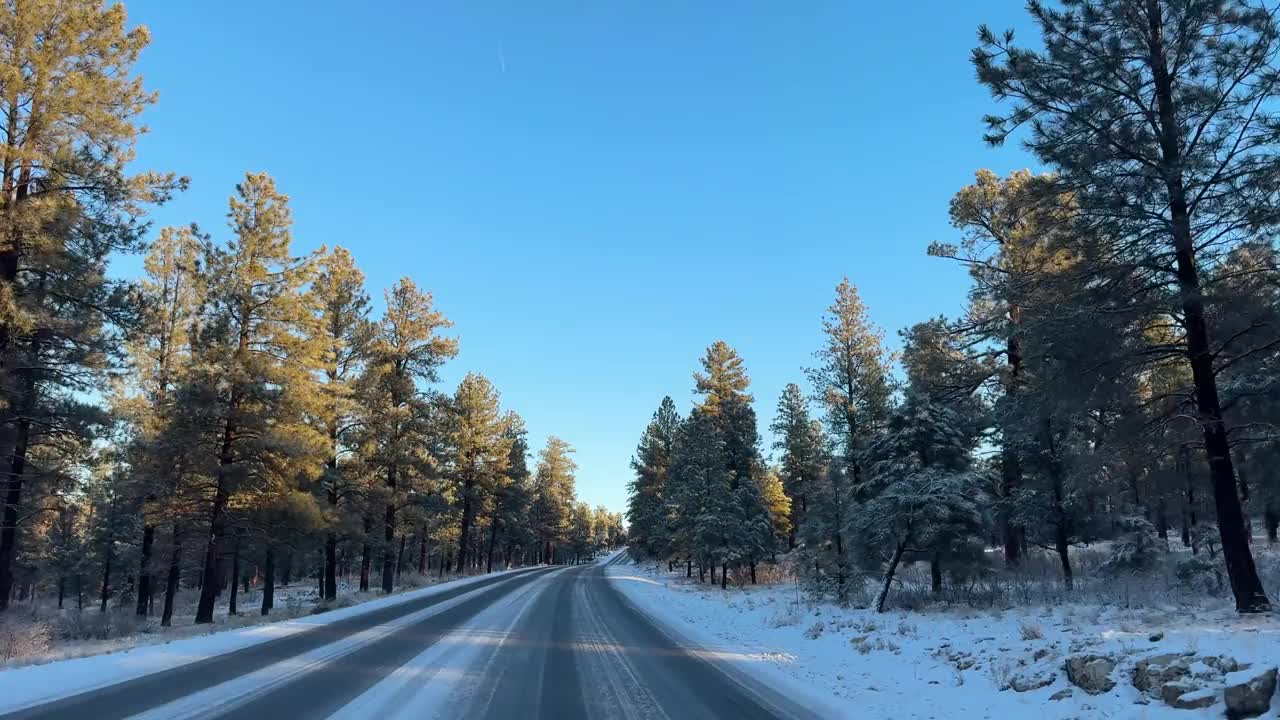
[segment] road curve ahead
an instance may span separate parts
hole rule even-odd
[[[496,576],[276,640],[6,715],[1,720],[24,718],[257,719],[468,718],[680,720],[793,718],[807,720],[815,716],[736,668],[734,659],[683,646],[633,606],[608,582],[601,564],[561,568],[541,568]]]

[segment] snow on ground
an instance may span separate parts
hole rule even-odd
[[[177,640],[163,644],[147,645],[118,652],[0,670],[0,685],[6,689],[0,696],[0,714],[190,663],[296,633],[385,607],[432,595],[515,570],[451,581],[314,615],[261,625]]]
[[[1224,654],[1258,668],[1275,666],[1280,659],[1280,620],[1273,616],[1239,616],[1227,608],[1207,610],[1173,606],[1138,610],[1083,604],[989,610],[959,608],[885,612],[809,604],[794,584],[749,587],[725,591],[646,565],[618,562],[606,568],[611,580],[634,604],[678,634],[714,653],[742,661],[739,666],[761,678],[783,680],[813,701],[825,701],[832,717],[883,718],[1131,718],[1145,720],[1186,720],[1223,716],[1225,707],[1219,691],[1212,707],[1195,710],[1177,710],[1136,690],[1130,680],[1135,662],[1158,654],[1193,652],[1201,659]],[[1115,688],[1096,696],[1068,683],[1063,668],[1066,657],[1083,653],[1116,656]],[[1048,684],[1022,693],[1006,688],[1016,680],[1020,686]],[[1280,719],[1280,699],[1263,718]]]

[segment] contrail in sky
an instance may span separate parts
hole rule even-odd
[[[500,67],[503,74],[505,74],[507,69],[506,67],[504,45],[504,41],[500,38],[498,53],[498,58],[500,62]]]

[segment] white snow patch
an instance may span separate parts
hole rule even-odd
[[[980,610],[960,607],[884,613],[809,603],[794,584],[749,587],[724,591],[648,565],[619,562],[606,568],[610,579],[633,603],[677,633],[760,677],[785,681],[807,700],[824,701],[835,718],[1034,718],[1048,720],[1091,717],[1185,720],[1222,717],[1222,703],[1200,710],[1177,710],[1144,695],[1131,685],[1132,665],[1144,656],[1190,650],[1201,656],[1227,655],[1254,667],[1244,672],[1248,677],[1274,666],[1280,651],[1280,619],[1272,616],[1240,616],[1227,607],[1210,610],[1182,607],[1135,610],[1087,604]],[[1093,697],[1066,681],[1064,659],[1079,652],[1116,656],[1115,689]],[[1039,679],[1051,674],[1054,682],[1022,693],[1009,688],[1015,679]],[[1263,719],[1280,720],[1279,698]],[[1070,697],[1051,701],[1049,697],[1072,688]],[[1210,695],[1222,692],[1219,686],[1204,690]]]

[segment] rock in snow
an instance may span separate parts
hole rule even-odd
[[[1193,683],[1186,681],[1173,681],[1163,685],[1160,690],[1162,700],[1171,707],[1179,709],[1197,709],[1212,706],[1216,701],[1216,691],[1203,689]]]
[[[1148,692],[1158,691],[1164,684],[1181,679],[1189,674],[1189,653],[1166,653],[1149,657],[1137,662],[1133,674],[1133,684],[1137,689]]]
[[[1047,670],[1041,670],[1037,671],[1025,671],[1014,676],[1010,682],[1009,687],[1017,692],[1025,692],[1049,686],[1056,680],[1057,676],[1054,672]]]
[[[1234,718],[1244,718],[1257,716],[1270,709],[1271,701],[1277,686],[1277,667],[1259,667],[1231,673],[1227,675],[1224,693],[1228,716]]]
[[[1092,695],[1102,694],[1111,690],[1115,687],[1116,683],[1110,676],[1115,667],[1115,658],[1103,655],[1079,655],[1066,659],[1065,670],[1069,681]]]

